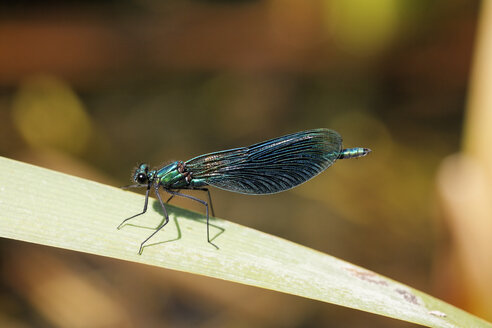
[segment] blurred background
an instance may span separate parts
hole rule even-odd
[[[491,23],[491,1],[357,0],[214,0],[22,1],[0,3],[0,155],[116,186],[129,184],[132,170],[140,161],[159,166],[173,160],[186,160],[202,153],[243,146],[304,129],[328,127],[342,134],[345,147],[370,147],[374,152],[362,159],[339,162],[315,179],[291,191],[271,196],[248,196],[212,189],[216,216],[311,247],[395,279],[492,321],[490,235],[492,231],[492,160],[485,149],[489,148],[492,100],[486,97],[492,76],[486,58],[492,58]],[[0,243],[0,326],[9,327],[414,327],[408,323],[284,294],[183,273],[3,239]],[[175,204],[202,212],[194,202],[176,199]]]

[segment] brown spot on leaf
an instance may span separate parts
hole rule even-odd
[[[398,288],[397,290],[396,288],[396,292],[404,297],[405,300],[411,303],[418,305],[420,305],[420,304],[417,298],[414,294],[407,290]]]
[[[374,273],[370,271],[364,270],[357,268],[346,268],[347,272],[348,271],[358,278],[368,282],[380,285],[387,286],[389,285],[388,282],[381,277]]]

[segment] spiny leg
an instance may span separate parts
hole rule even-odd
[[[119,188],[124,189],[137,188],[142,187],[146,187],[149,185],[143,184],[144,185],[140,184],[133,184],[131,185],[122,186]]]
[[[142,242],[139,250],[139,254],[141,255],[143,251],[144,244],[150,239],[164,227],[169,221],[169,217],[166,209],[161,197],[159,193],[159,185],[157,184],[154,186],[155,192],[160,203],[164,213],[165,219],[164,223],[160,226],[149,236]]]
[[[208,198],[211,212],[213,217],[215,217],[215,215],[212,202],[210,192],[208,188],[196,188],[192,189],[195,190],[206,191],[208,195]]]
[[[117,228],[118,230],[128,221],[147,212],[148,202],[150,191],[150,183],[147,187],[145,199],[144,207],[142,212],[132,216],[122,221],[120,224]],[[121,188],[125,188],[138,187],[142,185],[130,185],[132,186],[127,186]]]
[[[193,190],[206,191],[208,195],[208,198],[211,212],[213,217],[215,217],[215,215],[211,198],[210,192],[208,188],[194,188],[190,189]],[[166,202],[167,204],[175,195],[176,194],[171,194],[171,195]],[[180,190],[180,189],[178,189],[177,191],[179,194]]]
[[[166,203],[170,203],[168,202],[176,195],[172,194],[171,195],[167,200]],[[181,189],[178,189],[178,193],[180,190]]]
[[[213,243],[210,239],[209,226],[209,207],[208,203],[202,200],[192,196],[185,194],[173,191],[167,189],[163,189],[167,192],[173,195],[177,196],[181,196],[198,202],[204,205],[206,209],[207,227],[207,241],[217,249],[219,249],[219,247]]]

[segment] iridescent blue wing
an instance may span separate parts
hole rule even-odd
[[[186,162],[187,170],[191,172],[194,180],[199,179],[205,183],[215,187],[230,191],[247,194],[270,194],[287,190],[303,183],[320,173],[334,163],[340,154],[342,143],[342,138],[337,132],[327,129],[316,129],[291,134],[245,147],[211,153],[196,157]]]

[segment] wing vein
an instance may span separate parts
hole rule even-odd
[[[301,184],[317,175],[333,164],[340,154],[342,143],[342,138],[337,132],[327,129],[316,129],[291,134],[259,143],[250,146],[201,155],[186,162],[187,168],[192,172],[194,178],[203,179],[208,184],[226,190],[248,194],[266,194],[275,193],[289,189]]]

